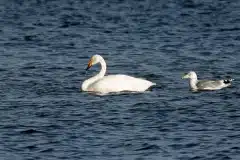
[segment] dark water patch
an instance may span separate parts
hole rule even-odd
[[[205,159],[204,156],[194,156],[189,159],[191,160],[204,160]]]
[[[220,32],[229,31],[239,31],[240,29],[240,28],[236,27],[232,28],[223,28],[219,29]]]
[[[36,116],[41,118],[48,117],[51,115],[51,114],[46,111],[47,112],[38,112],[37,111]]]
[[[139,102],[139,103],[137,103],[133,105],[131,110],[133,111],[133,110],[137,110],[140,109],[141,110],[140,108],[143,106],[153,106],[155,104],[150,102]],[[142,108],[143,110],[146,110]],[[146,108],[147,109],[147,108]]]
[[[2,68],[0,68],[0,72],[8,71],[6,69]]]
[[[185,145],[186,148],[190,148],[195,147],[201,145],[198,143],[189,143]]]
[[[240,40],[240,36],[237,36],[233,39],[236,40],[238,40],[236,41]]]
[[[23,40],[19,37],[10,37],[9,40],[12,41],[20,41]]]
[[[158,75],[151,73],[150,74],[146,74],[142,76],[147,79],[151,79],[152,77],[152,79],[160,77]]]
[[[135,151],[139,151],[152,150],[159,150],[160,149],[159,146],[155,145],[150,145],[146,143],[142,145],[144,147],[136,149]]]
[[[42,153],[46,153],[50,152],[50,153],[54,152],[54,149],[52,148],[47,148],[49,149],[45,149],[38,152]]]
[[[231,150],[238,150],[239,152],[240,147],[232,147]]]
[[[29,134],[40,133],[44,133],[44,132],[33,129],[29,129],[25,130],[19,132],[22,134]]]
[[[26,70],[30,70],[35,69],[38,67],[34,65],[29,64],[31,65],[29,65],[25,66],[20,69]]]
[[[24,35],[24,40],[27,41],[32,41],[37,40],[37,35],[26,35],[25,37]]]
[[[26,146],[25,148],[31,150],[32,151],[37,149],[38,147],[35,145],[28,145],[30,146]]]
[[[240,138],[240,133],[236,134],[230,135],[228,135],[228,137],[233,138]]]
[[[209,52],[200,52],[200,55],[207,56],[209,56],[213,53]]]
[[[199,8],[204,6],[204,4],[193,0],[182,0],[184,1],[180,1],[182,6],[185,8],[190,8],[194,9],[195,8]]]
[[[60,28],[67,28],[71,26],[76,26],[81,24],[78,22],[74,22],[64,21],[62,25],[61,24]]]

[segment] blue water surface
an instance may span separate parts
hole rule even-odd
[[[2,0],[0,4],[0,130],[0,159],[5,160],[80,160],[196,160],[240,160],[240,92],[239,88],[240,70],[240,1],[214,0],[125,0],[106,1],[96,0],[34,0],[30,1]],[[86,74],[84,69],[90,57],[95,54],[103,55],[107,63],[108,74],[124,74],[145,78],[158,84],[152,90],[144,93],[112,95],[102,96],[81,92],[81,83],[98,72],[101,67],[95,66]],[[181,75],[191,70],[196,71],[200,79],[220,79],[230,77],[235,79],[232,86],[218,91],[193,93],[189,89],[188,80],[181,80]]]

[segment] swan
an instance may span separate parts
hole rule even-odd
[[[194,71],[190,71],[190,72],[186,74],[181,78],[184,79],[190,79],[189,82],[190,88],[195,91],[198,90],[217,90],[227,87],[231,85],[231,83],[234,79],[217,80],[198,80],[197,75]]]
[[[150,81],[139,78],[132,77],[127,75],[120,74],[112,75],[105,76],[106,70],[106,63],[102,56],[98,55],[95,55],[90,58],[88,65],[86,69],[87,70],[97,63],[101,63],[101,71],[96,75],[95,76],[88,79],[83,82],[81,87],[83,92],[84,91],[94,92],[103,93],[118,92],[125,91],[138,92],[142,92],[146,90],[150,87],[154,85],[156,85],[156,83],[150,82]]]

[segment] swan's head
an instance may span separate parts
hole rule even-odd
[[[88,63],[88,65],[86,69],[87,70],[93,66],[94,65],[104,60],[103,59],[100,55],[95,55],[91,57]]]
[[[184,79],[189,79],[187,78],[192,79],[197,79],[197,76],[195,72],[194,71],[190,71],[190,72],[186,74],[181,78]]]

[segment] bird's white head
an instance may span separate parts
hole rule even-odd
[[[95,54],[97,55],[92,56],[89,61],[88,64],[87,68],[85,69],[87,70],[93,66],[94,65],[102,61],[103,61],[103,60],[102,56]]]
[[[184,79],[189,79],[187,78],[192,79],[197,79],[197,76],[195,72],[194,71],[190,71],[190,72],[186,74],[181,78]]]

